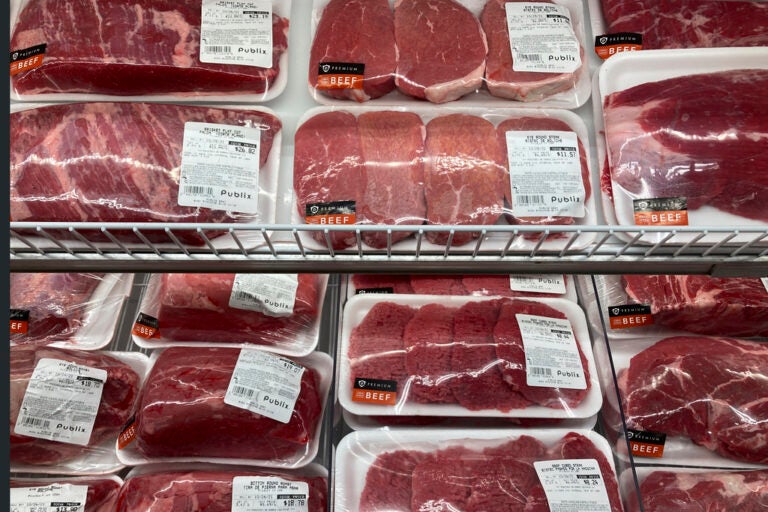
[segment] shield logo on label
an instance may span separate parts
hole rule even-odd
[[[620,309],[618,308],[614,308],[612,311],[614,315],[618,315],[620,313]]]
[[[316,214],[319,210],[319,207],[317,206],[312,206],[311,205],[310,210],[312,214]]]
[[[599,38],[600,44],[606,44],[608,40],[608,38],[604,36],[603,36]]]
[[[361,379],[362,380],[358,380],[358,386],[362,388],[363,387],[365,387],[366,383],[366,381]]]
[[[16,60],[18,57],[18,52],[14,52],[12,56],[12,60]]]
[[[330,65],[326,64],[322,65],[322,71],[324,72],[328,72],[330,69]]]

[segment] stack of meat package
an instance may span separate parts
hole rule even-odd
[[[717,278],[701,275],[615,275],[596,277],[579,281],[581,300],[595,305],[591,308],[593,331],[606,340],[605,364],[614,367],[616,377],[603,380],[606,393],[602,416],[619,459],[634,463],[644,510],[665,511],[675,503],[696,502],[703,509],[732,510],[759,510],[765,507],[768,490],[768,325],[768,278]],[[628,495],[636,493],[629,470],[625,476]],[[637,497],[627,499],[633,510],[639,510]],[[602,317],[605,328],[596,327]]]

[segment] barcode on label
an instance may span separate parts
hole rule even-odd
[[[256,301],[255,296],[250,293],[243,291],[237,291],[234,295],[236,299],[246,301],[252,302]]]
[[[212,196],[214,192],[212,187],[194,186],[189,185],[184,187],[185,193],[192,195],[203,195]]]
[[[281,389],[278,391],[278,395],[282,397],[287,398],[293,399],[295,396],[290,390]]]
[[[233,386],[232,391],[233,394],[239,396],[248,398],[252,398],[255,394],[255,390],[253,389],[241,386]]]
[[[539,54],[518,54],[517,57],[519,60],[532,61],[541,61],[541,55]]]
[[[214,45],[212,46],[206,46],[205,48],[207,52],[212,53],[232,53],[232,46]]]
[[[22,423],[24,426],[33,427],[42,427],[46,429],[50,427],[50,421],[44,419],[31,417],[24,417]]]
[[[552,371],[550,368],[542,367],[529,367],[529,370],[531,374],[535,375],[539,375],[552,376]]]
[[[514,199],[517,203],[529,205],[527,204],[540,204],[545,202],[545,199],[543,195],[515,195]]]

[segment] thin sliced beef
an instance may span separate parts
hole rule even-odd
[[[435,453],[433,458],[421,462],[414,467],[412,475],[412,494],[410,510],[415,511],[429,510],[440,511],[465,510],[471,491],[471,483],[474,478],[471,472],[475,458],[470,450],[462,447],[452,447]]]
[[[451,365],[453,346],[453,320],[456,310],[437,304],[429,304],[421,307],[406,326],[403,337],[406,354],[406,369],[411,381],[408,398],[410,401],[431,403],[456,403],[449,383],[452,378]]]
[[[410,283],[413,289],[414,293],[420,294],[443,295],[466,295],[466,290],[464,287],[461,277],[448,275],[410,275]]]
[[[407,511],[411,510],[412,494],[412,477],[415,467],[419,464],[427,461],[434,460],[434,455],[426,452],[407,450],[397,450],[378,455],[367,471],[359,505],[359,512]]]

